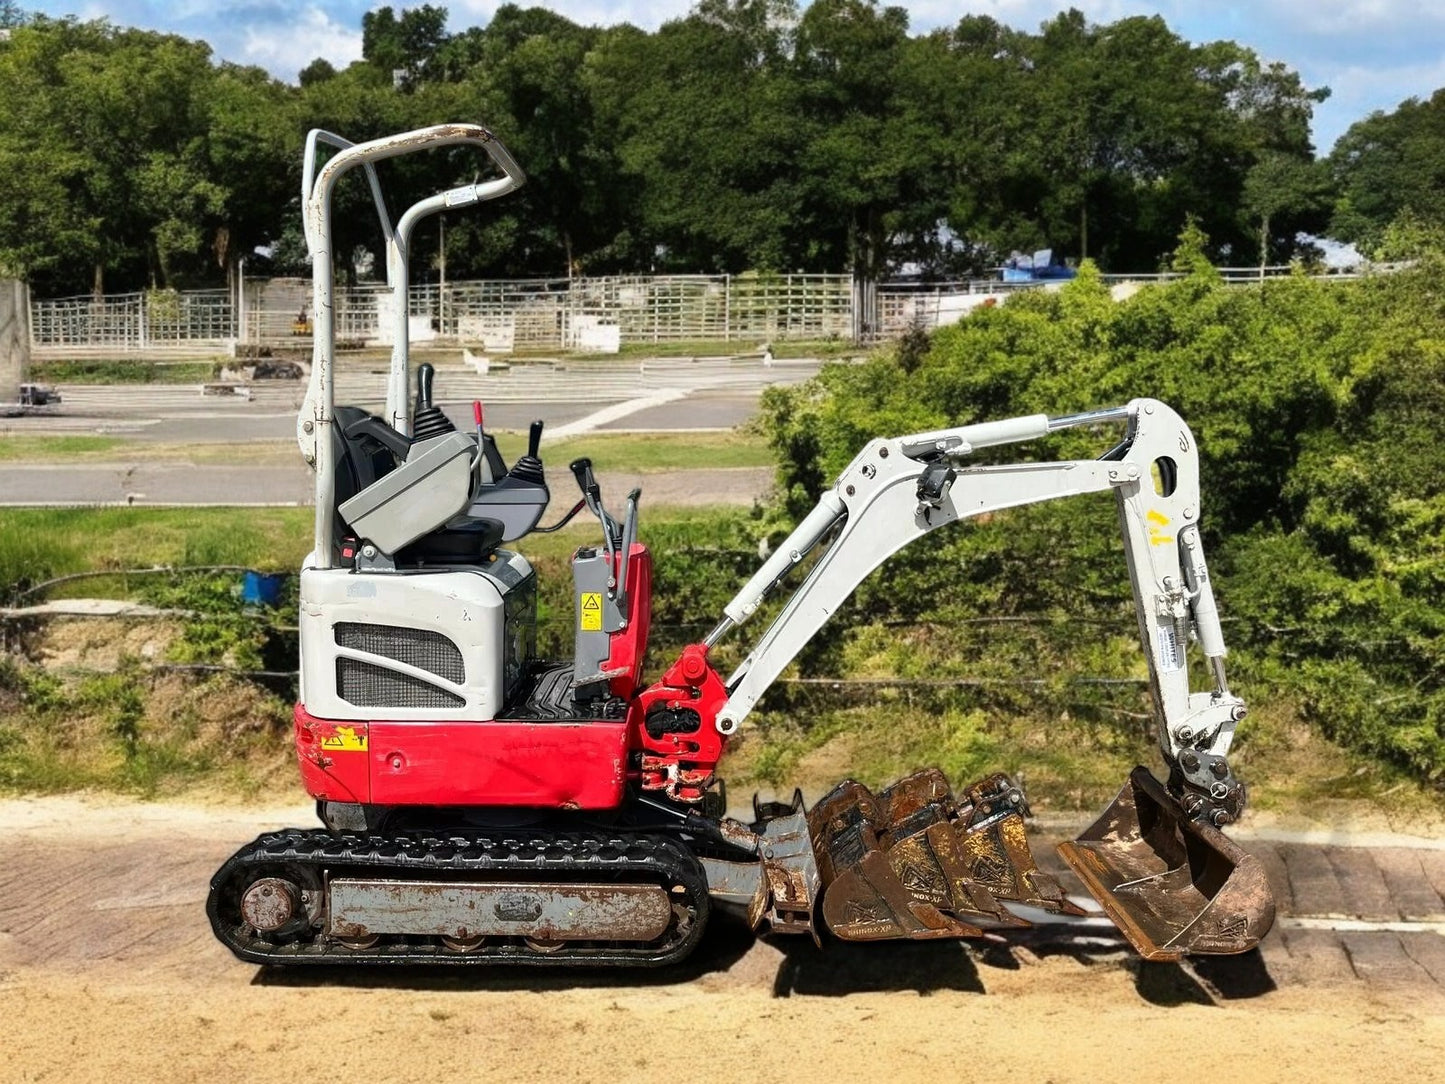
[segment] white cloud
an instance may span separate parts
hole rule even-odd
[[[317,6],[303,8],[294,24],[253,24],[245,27],[238,58],[246,63],[259,65],[278,77],[294,81],[299,71],[319,56],[324,58],[339,69],[362,57],[362,35],[359,28],[342,24]]]
[[[601,26],[629,23],[647,29],[654,29],[664,23],[685,16],[693,5],[692,0],[564,0],[560,2],[532,2],[517,0],[523,7],[536,6],[554,11],[582,26]],[[449,5],[449,27],[454,31],[464,27],[489,23],[495,11],[506,0],[453,0]]]
[[[1427,100],[1435,90],[1445,86],[1445,55],[1434,60],[1410,65],[1379,67],[1349,66],[1338,69],[1327,81],[1332,91],[1331,98],[1316,109],[1315,133],[1318,153],[1328,153],[1336,139],[1354,123],[1376,110],[1391,111],[1411,96]]]

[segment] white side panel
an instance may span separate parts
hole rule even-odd
[[[433,574],[404,574],[304,568],[300,584],[300,640],[303,703],[308,712],[323,719],[400,720],[492,719],[500,712],[505,691],[502,670],[504,639],[503,593],[491,578],[479,572],[444,571]],[[460,650],[465,675],[460,684],[392,659],[337,646],[334,626],[349,622],[427,630],[446,636]],[[463,700],[455,707],[381,707],[350,704],[337,695],[337,660],[346,656],[428,683]]]

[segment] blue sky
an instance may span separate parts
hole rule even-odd
[[[1408,97],[1426,97],[1445,84],[1445,4],[1438,0],[1254,0],[1244,3],[1209,0],[1154,0],[1153,4],[1124,0],[903,0],[915,32],[951,24],[966,12],[991,15],[1000,21],[1027,30],[1072,5],[1099,23],[1134,14],[1162,14],[1176,31],[1195,42],[1229,37],[1299,71],[1309,87],[1329,86],[1334,93],[1315,113],[1314,136],[1318,148],[1325,152],[1352,122],[1375,110],[1390,110]],[[339,67],[360,57],[362,13],[380,5],[359,0],[96,0],[21,0],[22,8],[58,15],[72,14],[206,39],[221,59],[262,66],[290,82],[309,61],[320,55]],[[649,28],[686,13],[693,0],[547,0],[542,4],[586,25],[625,22]],[[501,0],[431,0],[449,8],[451,30],[486,23]],[[415,4],[394,1],[397,9]]]

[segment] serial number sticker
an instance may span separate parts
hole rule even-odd
[[[581,596],[580,621],[580,631],[602,631],[602,596],[600,592],[584,592]]]
[[[364,729],[359,734],[356,728],[343,726],[337,726],[331,734],[322,738],[320,744],[322,749],[333,751],[367,751],[367,735]]]

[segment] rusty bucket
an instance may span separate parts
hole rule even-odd
[[[961,802],[936,768],[909,776],[876,795],[855,780],[844,781],[807,814],[822,887],[822,913],[826,927],[843,940],[926,939],[983,936],[986,930],[1029,925],[1006,908],[1006,902],[1028,903],[1056,913],[1081,914],[1052,877],[1037,868],[1029,849],[1023,818],[1027,808],[1020,789],[1000,773],[965,788]]]
[[[1216,828],[1191,820],[1147,768],[1136,767],[1118,796],[1095,823],[1074,841],[1060,844],[1057,850],[1142,957],[1158,961],[1176,960],[1190,954],[1235,954],[1253,949],[1272,926],[1276,906],[1261,864]]]

